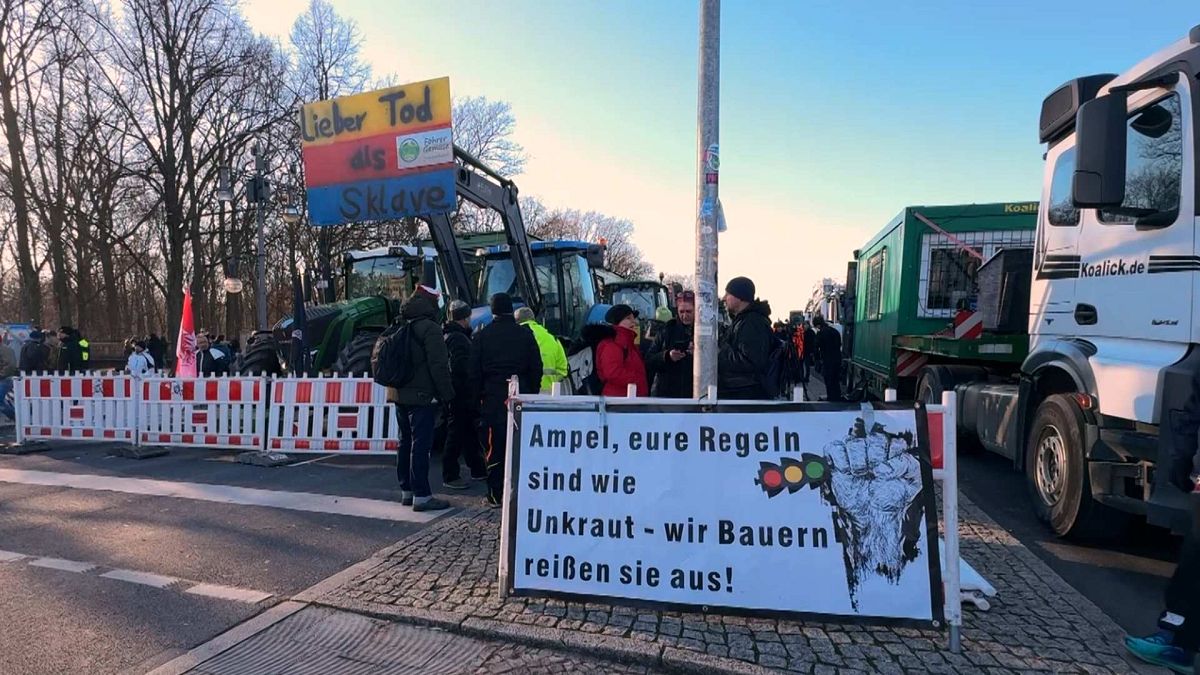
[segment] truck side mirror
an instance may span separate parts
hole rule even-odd
[[[589,269],[599,269],[604,267],[605,261],[605,246],[594,244],[589,244],[587,248],[586,255],[587,262]]]
[[[1082,105],[1076,114],[1076,160],[1072,186],[1072,203],[1077,208],[1115,208],[1123,203],[1125,196],[1127,116],[1127,93],[1121,92],[1098,97]]]

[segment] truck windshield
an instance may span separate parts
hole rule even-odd
[[[420,261],[414,257],[380,256],[355,261],[347,268],[347,298],[353,298],[380,295],[390,298],[402,300],[406,299],[420,274]]]

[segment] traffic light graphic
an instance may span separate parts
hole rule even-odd
[[[826,481],[828,476],[828,469],[824,457],[804,452],[801,459],[784,458],[778,464],[762,461],[755,481],[771,499],[785,490],[792,494],[807,486],[812,490]]]

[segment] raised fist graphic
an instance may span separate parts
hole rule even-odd
[[[871,422],[870,426],[860,417],[844,439],[830,442],[822,449],[831,475],[821,487],[823,498],[833,506],[835,534],[843,549],[852,606],[858,610],[857,591],[866,575],[883,576],[893,583],[897,583],[905,565],[915,559],[921,531],[922,501],[917,498],[922,489],[921,464],[915,452],[914,432],[889,433],[882,425]]]

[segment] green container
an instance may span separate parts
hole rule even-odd
[[[883,386],[896,386],[895,365],[897,336],[932,336],[951,329],[958,308],[975,308],[975,272],[982,263],[1003,248],[1033,247],[1038,205],[1035,201],[986,204],[907,207],[855,254],[857,269],[851,374],[868,377],[870,393],[881,396]],[[978,355],[978,349],[948,350]],[[1000,360],[1008,361],[1024,355],[1011,354]],[[949,359],[943,352],[934,362]],[[1001,341],[1012,343],[1012,336],[1004,336]],[[971,254],[967,249],[980,253],[982,259]]]

